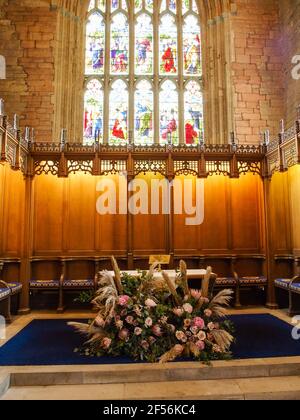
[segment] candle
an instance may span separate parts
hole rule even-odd
[[[282,118],[280,121],[280,132],[283,133],[285,132],[285,128],[284,121]]]
[[[235,134],[236,133],[232,132],[230,134],[231,139],[231,143],[234,144],[235,144]]]
[[[1,97],[0,100],[0,116],[4,116],[4,101]]]
[[[66,134],[67,130],[66,129],[62,129],[61,132],[61,143],[65,143],[66,138]]]
[[[13,127],[15,131],[16,129],[16,132],[19,128],[19,119],[17,114],[14,114],[13,123]]]
[[[30,129],[27,125],[25,128],[25,139],[27,142],[30,141]]]
[[[270,131],[268,128],[265,132],[265,141],[266,145],[269,145],[270,141]]]

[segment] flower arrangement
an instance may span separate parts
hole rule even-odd
[[[93,302],[99,310],[95,319],[89,324],[68,323],[80,332],[87,335],[88,339],[78,351],[88,356],[128,356],[134,360],[165,363],[181,357],[187,357],[204,362],[215,360],[227,359],[231,357],[230,347],[233,340],[231,323],[225,319],[226,313],[225,307],[230,303],[232,291],[224,290],[213,298],[209,298],[209,280],[211,276],[210,267],[203,281],[201,291],[189,289],[186,272],[186,266],[184,262],[180,261],[180,273],[175,282],[170,279],[167,273],[163,272],[160,280],[154,279],[155,265],[151,267],[149,272],[141,272],[138,277],[133,277],[126,274],[121,275],[115,259],[112,257],[115,276],[106,271],[100,273],[99,289]]]

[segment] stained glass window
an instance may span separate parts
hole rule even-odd
[[[90,16],[87,24],[86,39],[86,74],[102,74],[104,70],[105,50],[105,24],[102,15],[98,13],[95,13]]]
[[[109,144],[126,144],[128,137],[128,94],[127,87],[125,82],[121,80],[118,80],[113,83],[109,99],[109,120],[110,135]]]
[[[103,92],[101,83],[95,79],[88,82],[86,89],[84,100],[84,143],[91,143],[98,140],[101,142],[103,135]]]
[[[184,73],[187,75],[201,75],[201,48],[200,33],[200,29],[197,18],[193,15],[189,15],[184,19],[183,36],[183,41],[184,63]]]
[[[178,94],[176,86],[173,82],[167,80],[163,83],[160,94],[160,138],[161,144],[178,144]]]
[[[151,83],[146,80],[138,82],[137,89],[135,95],[135,140],[136,144],[153,144],[153,95]]]
[[[111,74],[124,74],[128,73],[129,55],[129,28],[127,18],[123,13],[119,13],[113,17],[113,20],[111,26]]]
[[[189,81],[186,87],[184,98],[184,102],[185,115],[184,119],[185,123],[185,141],[187,145],[195,145],[199,143],[199,141],[203,139],[203,101],[201,89],[198,82],[194,81]]]
[[[167,144],[171,143],[192,146],[197,145],[204,135],[204,119],[202,85],[202,42],[198,7],[196,0],[91,0],[87,9],[86,34],[84,116],[84,128],[83,137],[85,143],[93,143],[95,139],[107,144],[115,145],[126,144],[130,139],[137,145]]]
[[[168,75],[169,74],[177,74],[177,28],[174,17],[170,13],[162,16],[161,20],[160,31],[160,43],[159,47],[160,53],[160,73]]]
[[[135,48],[136,56],[136,74],[153,74],[153,30],[150,16],[146,14],[138,15],[136,29],[136,44]]]

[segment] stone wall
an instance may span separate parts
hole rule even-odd
[[[283,76],[282,69],[283,59],[280,44],[280,31],[279,8],[277,0],[236,0],[236,15],[232,19],[232,34],[234,46],[234,54],[232,66],[232,80],[233,88],[235,129],[240,143],[254,143],[258,141],[260,132],[269,127],[272,135],[277,135],[279,126],[279,121],[283,116],[284,112],[283,105]]]
[[[294,122],[297,116],[296,110],[300,103],[300,68],[297,72],[297,80],[292,76],[292,71],[295,66],[292,62],[293,58],[298,55],[300,59],[300,0],[284,0],[280,2],[280,7],[282,26],[281,46],[284,56],[284,69],[285,91],[284,99],[285,105],[285,117],[287,125],[291,126]]]
[[[56,25],[56,13],[52,12],[49,0],[12,0],[2,1],[2,5],[0,37],[1,52],[7,59],[7,80],[0,82],[0,88],[1,96],[5,99],[7,112],[10,118],[12,113],[17,113],[22,116],[21,121],[21,126],[27,125],[35,128],[37,140],[48,139],[52,138],[53,116],[54,72],[54,40]]]

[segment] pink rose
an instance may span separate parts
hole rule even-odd
[[[147,317],[145,321],[145,325],[148,327],[151,327],[153,324],[153,320],[149,317]]]
[[[141,341],[141,345],[144,350],[148,350],[149,348],[149,344],[146,340],[142,340],[144,341]]]
[[[148,298],[145,302],[145,305],[150,308],[153,308],[157,306],[157,304],[152,299]]]
[[[102,342],[102,346],[104,349],[108,349],[111,345],[112,341],[110,338],[106,337],[104,338],[103,338]]]
[[[182,308],[177,308],[173,310],[173,312],[176,316],[181,317],[183,315],[184,311]]]
[[[123,296],[119,296],[119,302],[120,306],[127,306],[130,299],[129,296],[125,295],[121,295]]]
[[[119,333],[118,335],[121,340],[126,341],[128,339],[129,335],[129,331],[126,329],[122,329]]]
[[[150,344],[154,344],[156,341],[155,337],[151,336],[150,336],[148,340]]]
[[[206,333],[204,331],[200,331],[197,335],[197,337],[198,337],[200,341],[204,341],[206,338]]]
[[[142,329],[138,327],[136,327],[134,331],[134,333],[137,337],[138,336],[142,334]]]
[[[205,316],[209,318],[212,316],[212,311],[210,309],[206,309],[204,312]]]
[[[190,314],[193,312],[193,308],[191,304],[187,303],[186,302],[183,306],[184,311]]]
[[[162,331],[160,326],[156,324],[156,325],[153,326],[152,329],[153,334],[158,337],[162,336]]]
[[[122,320],[118,320],[117,322],[116,320],[116,324],[117,328],[121,330],[123,328],[123,324],[124,324]]]
[[[131,316],[127,316],[126,318],[126,322],[131,325],[133,324],[134,320],[135,319]]]
[[[201,297],[201,291],[193,289],[191,291],[191,295],[195,300],[199,300]]]
[[[187,337],[186,334],[182,331],[176,331],[176,334],[175,335],[178,340],[184,343],[188,342],[187,341]]]
[[[196,345],[199,350],[203,351],[205,347],[205,343],[202,341],[200,340],[196,342]]]
[[[199,328],[199,329],[203,329],[205,327],[205,323],[203,319],[199,317],[195,317],[193,320],[193,326],[195,326]]]

